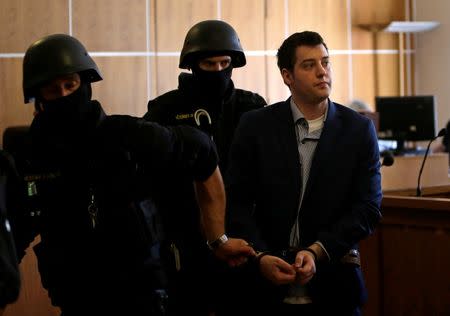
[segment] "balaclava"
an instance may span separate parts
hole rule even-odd
[[[69,122],[81,122],[86,119],[90,112],[91,108],[90,103],[92,95],[91,84],[81,81],[80,87],[72,93],[66,96],[60,97],[53,100],[46,100],[40,97],[35,101],[42,105],[43,109],[42,113],[50,119],[53,120],[59,120]]]
[[[201,70],[197,63],[192,69],[193,76],[197,87],[199,92],[203,94],[206,100],[209,100],[215,102],[222,100],[225,96],[230,85],[233,66],[230,66],[220,71],[206,71],[202,69]]]

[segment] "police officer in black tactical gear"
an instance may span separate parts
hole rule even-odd
[[[21,283],[17,257],[14,244],[10,225],[8,220],[7,207],[7,193],[11,183],[16,176],[14,165],[11,157],[4,151],[0,149],[0,315],[2,315],[4,310],[7,305],[12,303],[18,298]]]
[[[166,280],[164,272],[165,256],[159,257],[170,249],[164,236],[167,225],[172,225],[167,219],[176,216],[176,212],[163,214],[156,211],[162,197],[153,192],[163,177],[170,177],[169,170],[176,170],[168,181],[176,182],[182,176],[194,183],[201,214],[196,220],[202,222],[204,240],[216,245],[215,256],[231,265],[241,264],[255,251],[242,239],[220,239],[224,234],[224,192],[214,145],[206,135],[190,127],[166,128],[139,118],[123,115],[106,115],[99,102],[91,99],[91,83],[102,80],[99,70],[84,47],[76,38],[60,33],[39,39],[26,50],[23,65],[23,90],[26,103],[34,99],[37,112],[29,129],[30,148],[19,151],[26,154],[15,158],[21,162],[28,202],[16,209],[13,224],[16,239],[21,246],[18,250],[20,258],[24,253],[24,248],[39,233],[42,241],[34,247],[43,286],[47,289],[53,305],[60,307],[63,316],[82,315],[157,315],[174,314],[166,306]],[[22,208],[33,214],[34,229],[29,229],[30,223]]]
[[[166,125],[188,125],[197,127],[210,135],[216,144],[220,159],[219,165],[222,171],[226,171],[228,152],[235,128],[242,113],[247,111],[265,106],[266,102],[260,95],[244,90],[235,88],[231,78],[233,68],[238,68],[246,65],[246,58],[238,36],[233,27],[224,21],[216,20],[207,20],[195,24],[187,33],[180,56],[179,67],[183,69],[190,69],[193,73],[181,72],[179,76],[179,84],[178,89],[170,91],[148,102],[148,111],[143,118]]]
[[[245,112],[266,106],[266,102],[260,95],[244,90],[235,88],[231,78],[233,68],[243,67],[246,63],[246,58],[238,36],[233,27],[224,21],[214,20],[207,20],[195,24],[187,33],[180,56],[179,67],[193,72],[180,72],[178,89],[170,91],[148,102],[148,111],[143,118],[165,125],[187,125],[196,127],[210,135],[216,145],[220,159],[219,164],[222,171],[226,171],[228,154],[234,132],[241,115]],[[222,295],[223,284],[217,280],[227,271],[210,270],[212,266],[217,266],[209,253],[208,247],[201,240],[197,223],[193,219],[198,211],[194,198],[194,193],[188,179],[177,183],[177,198],[172,200],[166,199],[166,209],[184,209],[185,223],[175,233],[176,245],[182,262],[173,276],[176,280],[178,293],[175,299],[177,307],[196,315],[206,315],[212,310],[217,310],[217,301]],[[194,282],[202,289],[200,293],[189,290]],[[207,263],[198,258],[209,257],[210,263],[199,266],[198,262]],[[219,285],[214,291],[210,290],[214,284]],[[174,183],[166,183],[168,187]],[[189,239],[183,236],[189,234]]]

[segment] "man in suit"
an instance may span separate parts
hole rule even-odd
[[[277,55],[279,68],[284,82],[290,89],[292,95],[288,100],[244,114],[238,126],[230,154],[230,164],[225,180],[228,198],[227,203],[228,234],[250,240],[260,252],[255,262],[259,274],[249,273],[240,286],[250,307],[247,313],[261,313],[283,315],[358,315],[367,295],[359,262],[358,242],[371,234],[380,220],[381,184],[379,154],[375,129],[371,120],[342,105],[332,102],[329,98],[332,82],[331,64],[328,49],[321,36],[315,32],[307,31],[293,34],[282,43]]]

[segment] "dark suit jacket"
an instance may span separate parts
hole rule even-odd
[[[356,266],[349,268],[340,263],[340,258],[352,248],[357,246],[358,242],[372,233],[380,219],[381,185],[379,153],[375,128],[369,119],[348,108],[330,101],[324,127],[314,155],[299,217],[301,246],[305,247],[318,240],[323,244],[331,258],[331,262],[318,267],[317,273],[311,283],[312,292],[317,294],[316,301],[326,300],[337,295],[336,290],[344,296],[340,299],[351,297],[358,302],[364,299],[365,289],[360,269]],[[301,188],[300,163],[294,124],[289,100],[277,103],[259,110],[248,112],[241,118],[230,153],[230,165],[225,178],[228,198],[227,215],[228,233],[233,236],[239,236],[253,243],[257,250],[277,251],[289,248],[290,233],[297,214]]]

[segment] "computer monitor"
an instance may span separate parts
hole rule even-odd
[[[436,136],[437,116],[436,118],[435,98],[431,95],[424,95],[420,96],[397,96],[375,97],[375,106],[379,116],[379,123],[378,138],[381,140],[395,140],[397,144],[396,152],[400,153],[405,149],[405,142],[410,141],[423,141],[430,140]]]

